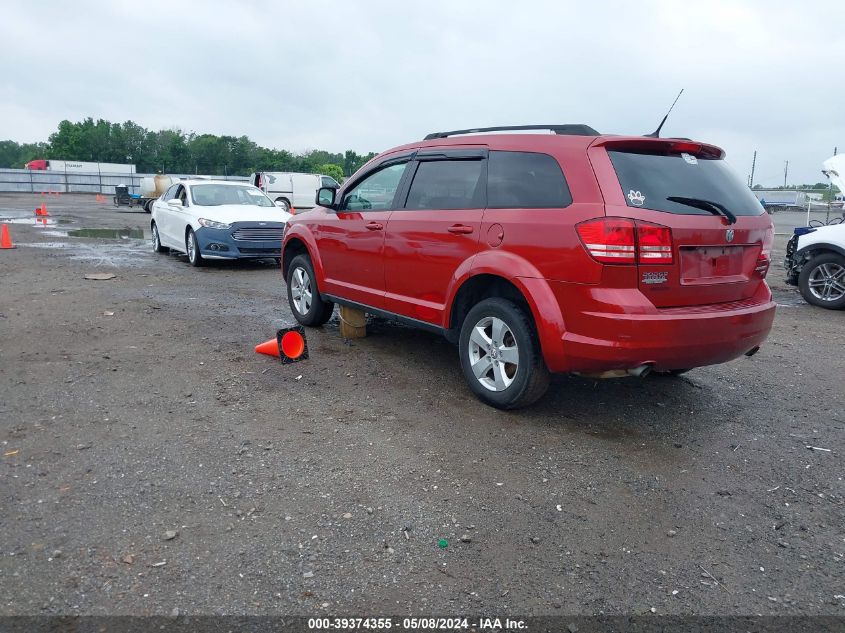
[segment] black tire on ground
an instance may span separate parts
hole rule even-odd
[[[198,242],[195,234],[193,230],[189,228],[186,233],[186,251],[188,258],[188,262],[195,267],[199,267],[204,264],[204,260],[201,254]]]
[[[151,222],[151,238],[153,250],[156,253],[166,253],[169,249],[166,247],[162,246],[157,226],[155,222]]]
[[[841,309],[845,308],[845,280],[845,257],[835,253],[826,253],[813,258],[804,265],[798,278],[798,287],[804,299],[811,304],[830,309]],[[823,298],[828,291],[835,298],[829,299]],[[824,283],[827,278],[831,279],[829,286]],[[826,276],[824,271],[828,271],[832,275]],[[813,289],[819,296],[814,294]]]
[[[287,272],[287,293],[289,305],[294,318],[302,325],[317,327],[325,324],[332,316],[334,304],[321,298],[316,282],[316,278],[310,258],[306,255],[297,255],[289,264]]]
[[[477,303],[468,313],[461,327],[459,342],[459,353],[461,366],[469,387],[478,398],[487,404],[500,409],[515,409],[531,405],[543,396],[549,386],[549,372],[545,365],[535,328],[525,310],[513,302],[502,298],[490,298]],[[490,339],[494,341],[493,330],[497,319],[502,321],[510,332],[502,337],[501,346],[511,348],[515,344],[518,362],[515,368],[504,361],[497,361],[493,351],[478,358],[476,362],[483,362],[484,358],[489,358],[492,365],[480,378],[473,372],[471,344],[476,327],[490,320]],[[498,391],[485,387],[483,380],[495,382],[497,369],[508,377],[510,384]]]

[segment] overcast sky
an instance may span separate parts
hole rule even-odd
[[[378,151],[423,137],[427,132],[480,126],[537,123],[586,123],[604,132],[639,134],[653,131],[680,88],[686,88],[663,133],[718,143],[743,178],[750,172],[753,150],[759,150],[755,181],[765,185],[783,184],[784,161],[790,161],[789,183],[822,181],[821,164],[837,145],[845,152],[845,2],[720,1],[536,2],[525,1],[313,2],[122,1],[3,2],[0,24],[0,140],[44,141],[62,119],[102,118],[115,122],[130,120],[150,129],[174,128],[201,133],[246,135],[261,145],[298,151],[309,149]]]

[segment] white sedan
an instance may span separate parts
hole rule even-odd
[[[185,253],[193,266],[200,266],[205,259],[279,258],[284,227],[291,214],[276,206],[259,188],[239,182],[200,180],[186,180],[175,183],[152,205],[151,230],[153,251],[161,253],[170,249]]]

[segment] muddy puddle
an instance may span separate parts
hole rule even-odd
[[[51,217],[31,217],[33,216],[19,217],[0,217],[0,223],[4,223],[20,225],[24,225],[38,227],[45,227],[68,224],[71,223],[71,220],[65,219],[55,219]]]
[[[124,228],[120,229],[100,228],[84,228],[80,229],[67,230],[67,235],[71,237],[95,238],[104,239],[146,239],[150,237],[149,232],[141,228]]]

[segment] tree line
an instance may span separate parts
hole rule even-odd
[[[289,171],[327,174],[339,180],[350,175],[376,154],[362,155],[350,150],[341,154],[318,150],[311,150],[301,153],[263,147],[244,136],[221,136],[170,129],[155,131],[149,130],[131,121],[120,124],[100,119],[94,121],[91,117],[79,122],[61,121],[56,132],[51,134],[47,142],[19,143],[10,140],[0,141],[0,167],[21,168],[32,159],[52,159],[135,164],[139,173],[171,173],[229,175],[248,175],[255,171]]]

